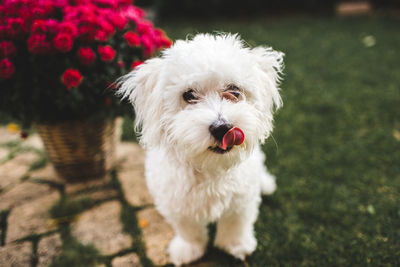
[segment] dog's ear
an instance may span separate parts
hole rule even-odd
[[[143,145],[151,145],[152,143],[160,141],[160,134],[162,130],[159,121],[162,111],[162,97],[160,96],[162,88],[160,76],[163,64],[163,58],[154,58],[146,61],[142,64],[138,66],[135,70],[121,78],[119,82],[119,88],[117,92],[123,98],[128,98],[134,107],[135,111],[135,129],[142,134],[140,140]]]
[[[284,65],[283,64],[283,59],[284,53],[276,51],[271,48],[267,47],[257,47],[250,50],[255,57],[255,59],[261,71],[261,77],[265,86],[266,91],[272,96],[272,103],[268,103],[269,109],[273,108],[278,109],[282,106],[282,101],[279,93],[280,77],[282,73]],[[268,101],[268,98],[263,98],[267,101]]]

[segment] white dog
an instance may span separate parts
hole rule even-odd
[[[207,224],[217,222],[215,246],[242,260],[254,251],[257,243],[254,234],[253,225],[258,215],[258,209],[261,199],[261,194],[272,194],[276,188],[275,178],[266,171],[260,145],[270,134],[273,128],[273,111],[282,105],[278,87],[283,63],[283,54],[270,48],[258,47],[252,49],[244,45],[237,35],[223,34],[216,35],[199,34],[190,40],[178,40],[171,48],[164,50],[160,58],[150,59],[122,79],[119,91],[124,97],[129,97],[136,111],[136,125],[141,131],[141,143],[147,150],[145,166],[147,185],[154,199],[156,207],[174,229],[175,235],[169,246],[170,259],[176,265],[185,264],[200,258],[204,253],[208,241]]]

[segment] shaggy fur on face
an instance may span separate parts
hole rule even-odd
[[[216,35],[199,34],[190,40],[179,40],[170,48],[163,51],[161,57],[148,60],[126,76],[121,79],[119,93],[124,97],[128,97],[135,108],[137,129],[141,132],[141,143],[147,150],[145,167],[147,185],[154,199],[157,208],[174,229],[176,235],[170,244],[169,251],[171,261],[176,265],[188,263],[201,257],[204,253],[208,239],[206,227],[209,222],[218,222],[215,245],[242,260],[256,249],[256,241],[253,231],[253,225],[257,217],[262,193],[271,194],[276,188],[275,179],[264,167],[264,156],[261,151],[260,146],[270,134],[273,128],[273,111],[281,106],[281,100],[278,88],[283,62],[283,54],[266,47],[248,48],[237,35],[225,34]]]

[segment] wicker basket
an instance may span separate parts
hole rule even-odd
[[[53,124],[36,124],[36,128],[44,143],[45,148],[49,158],[53,164],[57,173],[61,178],[71,182],[77,182],[92,179],[103,178],[107,171],[112,165],[114,158],[114,153],[116,140],[115,135],[115,120],[106,120],[108,121],[94,123],[85,121],[70,121]]]

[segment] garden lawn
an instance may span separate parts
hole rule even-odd
[[[185,38],[189,34],[214,31],[237,32],[252,46],[267,45],[285,53],[285,73],[281,91],[284,107],[277,113],[273,135],[264,146],[268,168],[277,177],[278,189],[272,197],[264,197],[255,229],[258,241],[257,251],[247,260],[248,266],[400,266],[400,31],[400,20],[374,17],[368,18],[318,18],[297,17],[291,18],[224,20],[203,22],[186,20],[165,22],[160,25],[173,39]],[[214,260],[221,266],[241,266],[241,263],[221,252],[211,248],[203,260]]]

